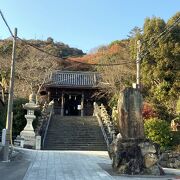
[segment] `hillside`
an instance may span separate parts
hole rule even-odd
[[[109,97],[107,96],[111,97],[119,93],[119,91],[125,87],[126,86],[131,86],[132,82],[136,81],[135,80],[135,66],[136,68],[135,62],[130,57],[130,48],[129,50],[130,41],[128,40],[118,40],[111,42],[109,45],[100,47],[101,48],[96,49],[96,51],[81,57],[73,58],[68,58],[73,61],[92,64],[91,69],[97,71],[102,74],[101,79],[102,83],[100,84],[99,85],[101,90],[99,92],[98,97],[104,96]],[[117,64],[115,65],[110,65],[112,64]],[[100,65],[95,65],[98,64]]]
[[[129,40],[117,40],[112,42],[108,45],[104,46],[102,46],[94,50],[95,51],[81,57],[73,57],[69,58],[69,59],[80,62],[86,62],[91,64],[102,63],[111,63],[120,62],[123,60],[127,60],[130,58],[129,47]]]
[[[73,63],[66,61],[66,58],[71,57],[77,57],[84,55],[83,51],[79,49],[70,47],[62,42],[54,42],[52,38],[48,38],[46,41],[38,40],[25,40],[24,41],[17,40],[16,53],[16,61],[15,84],[14,93],[16,97],[28,97],[32,90],[37,91],[40,85],[43,83],[44,79],[52,70],[65,68],[66,70]],[[10,71],[10,67],[12,50],[12,40],[10,39],[0,40],[0,57],[1,79],[4,75],[8,85]],[[37,50],[36,48],[43,50],[41,51]],[[47,52],[48,53],[44,53],[44,51]],[[27,45],[30,44],[31,46]]]
[[[103,81],[110,84],[114,88],[104,87],[101,89],[108,88],[108,93],[113,93],[116,88],[119,90],[119,85],[117,86],[119,79],[123,88],[125,82],[129,82],[134,74],[133,67],[128,64],[123,64],[130,62],[129,55],[129,40],[115,41],[110,44],[106,46],[101,47],[94,52],[90,54],[85,55],[81,50],[74,48],[69,47],[69,46],[59,42],[54,42],[52,38],[48,38],[47,41],[35,40],[29,40],[25,43],[17,39],[16,58],[15,89],[14,93],[16,97],[28,97],[32,90],[38,92],[41,85],[44,81],[46,76],[52,71],[57,69],[68,70],[90,70],[97,71],[103,74]],[[12,39],[7,39],[5,40],[0,40],[0,58],[1,74],[3,73],[7,80],[9,80],[10,67],[12,48]],[[90,64],[111,64],[114,63],[123,63],[122,66],[105,66],[87,65]],[[36,49],[37,48],[41,49],[42,51]],[[30,46],[27,44],[32,44]],[[32,46],[36,47],[35,49]],[[48,53],[44,53],[44,51]]]

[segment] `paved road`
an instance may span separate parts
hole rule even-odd
[[[137,180],[149,179],[147,180],[156,179],[161,179],[166,180],[177,179],[177,176],[172,175],[164,177],[149,177],[143,176],[145,177],[131,176],[120,176],[114,175],[111,171],[111,163],[108,156],[107,152],[103,151],[37,151],[27,150],[23,152],[27,160],[31,160],[32,162],[23,180],[126,180],[130,179]],[[180,175],[180,171],[179,172]]]
[[[5,162],[0,162],[0,180],[21,180],[23,179],[28,168],[30,164],[30,161],[22,160],[21,161]]]

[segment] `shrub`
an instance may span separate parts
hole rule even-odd
[[[168,148],[172,145],[172,134],[170,130],[170,125],[166,121],[158,119],[159,118],[151,118],[147,120],[146,120],[144,124],[145,132],[146,137],[150,139],[161,146],[161,148],[167,149]]]
[[[174,147],[178,146],[178,144],[180,148],[180,135],[179,131],[172,131],[172,137],[173,135],[172,143]]]

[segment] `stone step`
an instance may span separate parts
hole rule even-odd
[[[62,149],[67,150],[78,150],[76,149],[80,150],[82,149],[83,151],[83,149],[90,150],[94,149],[95,150],[99,150],[99,149],[103,150],[107,150],[107,148],[103,146],[56,146],[52,145],[54,146],[48,146],[43,149],[47,149],[51,150],[49,149],[53,150],[57,149],[62,150]]]
[[[52,149],[57,149],[61,150],[62,149],[71,150],[75,149],[73,150],[79,149],[79,150],[83,149],[90,150],[94,149],[95,151],[95,149],[98,150],[98,149],[107,150],[107,147],[103,146],[68,146],[64,145],[60,146],[51,145],[47,145],[44,149],[48,149],[46,148],[50,149],[54,150]]]
[[[86,148],[79,147],[81,148],[76,147],[78,148],[73,147],[73,148],[58,147],[51,147],[49,148],[44,148],[44,150],[55,150],[70,151],[106,151],[108,150],[104,148],[100,148],[94,147],[96,148],[92,148],[86,147],[88,148],[84,147]]]
[[[73,123],[64,123],[58,122],[60,123],[55,122],[57,123],[53,122],[51,123],[55,123],[50,125],[56,127],[56,126],[60,127],[64,127],[68,126],[67,127],[72,126],[75,127],[73,126],[78,127],[95,127],[99,125],[97,124],[87,124]]]
[[[65,136],[67,137],[60,136],[56,136],[56,138],[53,136],[49,136],[45,139],[51,141],[57,141],[57,139],[60,140],[67,140],[71,141],[69,140],[74,141],[84,141],[82,142],[87,141],[102,141],[103,139],[104,138],[96,137],[86,137],[88,138],[80,137],[69,137]]]
[[[100,149],[100,148],[104,150],[106,150],[108,149],[104,146],[67,146],[65,145],[61,146],[49,145],[47,146],[43,149],[48,149],[46,148],[51,149],[53,149],[51,150],[59,148],[60,149],[84,149],[84,148],[88,149],[92,148],[90,149]]]
[[[94,132],[88,131],[90,132],[83,132],[85,133],[81,132],[66,132],[60,131],[58,132],[49,132],[48,131],[49,135],[54,135],[52,136],[58,135],[59,136],[60,135],[66,137],[64,136],[69,136],[67,137],[72,136],[83,136],[92,137],[97,136],[102,134],[99,132]]]
[[[102,143],[103,145],[104,141],[103,139],[99,140],[95,139],[89,139],[85,140],[81,139],[71,139],[63,138],[65,139],[61,138],[63,139],[53,140],[53,138],[51,139],[48,138],[46,141],[50,143],[64,143],[62,144],[67,143],[72,143],[76,144],[85,143],[83,144],[90,143]]]
[[[54,142],[55,143],[45,143],[45,145],[54,146],[58,147],[57,146],[61,147],[59,146],[64,147],[69,147],[73,146],[77,147],[75,146],[80,147],[81,146],[82,147],[86,146],[84,147],[90,146],[97,147],[101,146],[99,147],[108,147],[103,143],[72,143],[74,144],[70,143],[60,143],[58,144]]]
[[[70,137],[57,137],[55,140],[53,136],[49,137],[48,136],[46,140],[53,141],[67,141],[65,140],[72,141],[79,141],[83,142],[86,141],[84,142],[89,141],[98,141],[99,142],[103,140],[103,138],[96,138],[98,137],[94,138],[82,138],[74,137],[76,138]]]
[[[50,123],[46,138],[45,145],[44,149],[59,150],[106,150],[107,148],[100,128],[97,120],[93,117],[68,117],[70,116],[63,117],[55,115],[52,119]]]

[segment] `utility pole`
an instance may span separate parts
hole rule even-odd
[[[139,39],[137,42],[137,56],[136,63],[137,67],[136,65],[137,69],[136,80],[136,85],[139,90],[140,86],[140,61],[141,59],[140,54],[141,46],[141,42]]]
[[[9,159],[9,151],[10,137],[10,133],[12,120],[11,115],[12,117],[13,103],[14,87],[14,80],[15,68],[15,64],[16,48],[17,31],[17,29],[16,27],[14,31],[13,42],[12,57],[11,66],[10,83],[9,89],[8,102],[7,112],[6,127],[6,136],[4,149],[3,154],[3,161],[8,161]]]

